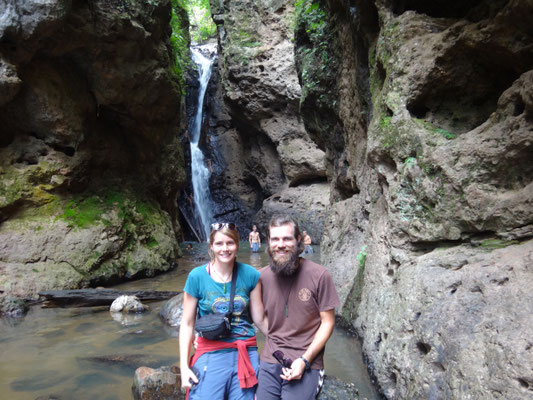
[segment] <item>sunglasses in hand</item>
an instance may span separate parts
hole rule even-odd
[[[291,368],[293,362],[294,361],[289,358],[286,358],[283,352],[279,350],[276,350],[272,355],[281,365],[282,367],[287,368]]]

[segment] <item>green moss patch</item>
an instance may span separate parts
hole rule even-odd
[[[494,238],[490,238],[492,239],[487,239],[481,242],[480,247],[488,250],[492,250],[502,248],[509,247],[507,246],[519,244],[519,242],[515,240],[509,240],[507,241]]]
[[[139,223],[154,224],[161,222],[162,218],[158,207],[145,200],[140,199],[128,192],[124,192],[112,190],[103,193],[76,197],[67,203],[62,214],[57,218],[67,221],[70,227],[85,228],[100,223],[107,225],[112,225],[108,213],[113,210],[118,212],[118,217],[121,219],[126,230],[133,229],[135,224]]]
[[[440,128],[434,125],[430,122],[417,118],[412,119],[420,126],[434,134],[441,136],[448,140],[451,140],[456,138],[455,134],[445,129]]]

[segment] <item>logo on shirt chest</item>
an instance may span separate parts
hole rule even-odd
[[[310,290],[306,288],[301,288],[298,293],[298,297],[301,301],[306,302],[311,298],[311,292]]]

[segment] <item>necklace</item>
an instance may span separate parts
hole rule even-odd
[[[296,280],[297,279],[293,278],[289,287],[289,289],[286,297],[285,295],[285,305],[286,317],[287,319],[289,315],[289,311],[288,304],[289,298],[293,287]]]
[[[221,280],[224,285],[224,294],[226,294],[226,284],[231,278],[233,271],[225,278],[222,277],[220,273],[216,270],[215,266],[213,264],[213,270],[219,279]]]

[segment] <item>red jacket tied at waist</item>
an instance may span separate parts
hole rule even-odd
[[[209,340],[202,337],[197,338],[198,347],[190,361],[189,365],[193,365],[200,356],[208,352],[225,349],[234,348],[238,349],[238,369],[237,373],[241,389],[242,388],[250,388],[256,385],[258,381],[247,351],[247,347],[257,347],[256,336],[245,340],[237,340],[233,342],[228,342],[213,340]]]

